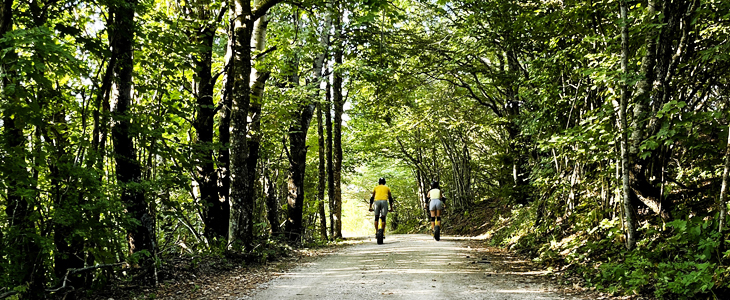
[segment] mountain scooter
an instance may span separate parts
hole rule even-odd
[[[385,222],[382,218],[377,218],[378,222],[378,228],[376,232],[376,240],[378,245],[379,245],[383,244],[384,236],[384,226]],[[368,211],[374,211],[371,207]],[[388,210],[388,212],[393,212],[393,210]]]

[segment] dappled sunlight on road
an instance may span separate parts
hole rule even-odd
[[[539,284],[533,283],[526,279],[518,281],[505,277],[505,273],[499,273],[492,269],[489,264],[475,258],[478,254],[462,244],[463,239],[443,239],[439,242],[434,241],[432,237],[427,235],[392,235],[386,237],[388,243],[378,246],[372,238],[363,238],[360,243],[335,254],[290,271],[267,285],[265,289],[255,294],[253,299],[380,299],[384,296],[388,299],[421,299],[425,297],[451,299],[517,299],[524,300],[547,299],[565,299],[549,293]],[[536,275],[540,272],[524,272],[520,274]]]

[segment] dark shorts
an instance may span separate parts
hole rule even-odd
[[[374,202],[374,208],[375,216],[386,217],[388,212],[388,200],[379,200]]]

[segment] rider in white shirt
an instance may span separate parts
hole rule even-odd
[[[427,205],[430,212],[431,230],[433,231],[435,225],[440,225],[441,218],[441,214],[444,207],[444,201],[446,200],[442,192],[439,188],[439,184],[438,181],[433,181],[431,184],[431,190],[428,191],[427,195],[427,199],[429,202]]]

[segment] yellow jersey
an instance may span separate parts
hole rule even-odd
[[[375,201],[384,200],[389,200],[390,190],[386,185],[379,185],[374,188],[373,192]]]

